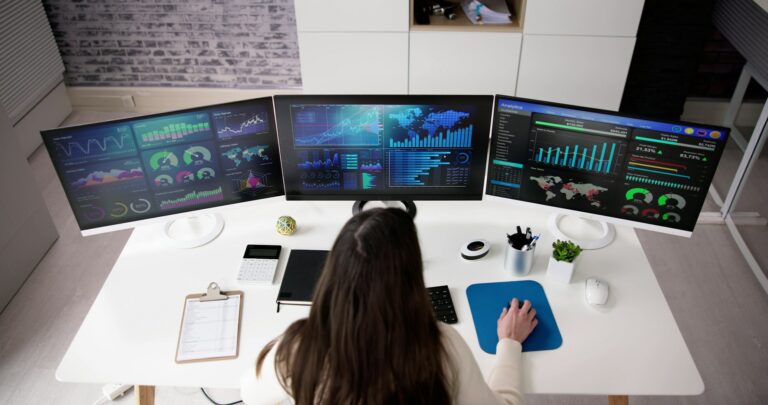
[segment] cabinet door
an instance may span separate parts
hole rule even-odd
[[[29,165],[21,151],[12,132],[11,120],[5,112],[4,108],[0,106],[0,187],[7,191],[0,194],[0,313],[16,293],[58,236],[57,230],[50,216]]]
[[[299,42],[303,90],[307,93],[350,94],[358,93],[379,94],[407,94],[408,54],[408,33],[298,33]]]
[[[644,0],[532,0],[525,3],[524,34],[548,34],[573,35],[636,36]]]
[[[517,89],[517,96],[522,97],[618,111],[636,39],[627,37],[542,36],[532,35],[524,35]]]
[[[407,32],[409,25],[409,0],[294,0],[297,26],[297,32],[339,32],[348,31]]]
[[[478,32],[426,32],[419,31],[410,33],[410,57],[409,90],[411,94],[501,94],[514,95],[522,35],[518,33]]]

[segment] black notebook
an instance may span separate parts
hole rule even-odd
[[[282,281],[276,302],[278,313],[281,304],[302,305],[311,305],[312,297],[316,283],[322,270],[329,251],[325,250],[291,250]]]

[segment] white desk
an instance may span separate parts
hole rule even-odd
[[[161,225],[138,228],[133,233],[56,372],[57,379],[67,382],[129,383],[139,385],[238,388],[241,374],[252,366],[260,349],[292,322],[308,314],[308,307],[284,306],[277,314],[275,300],[290,249],[329,249],[342,224],[351,216],[351,202],[286,202],[280,197],[225,211],[226,227],[214,242],[198,249],[182,250],[162,248]],[[552,242],[546,231],[547,210],[523,210],[509,204],[485,201],[481,202],[418,202],[419,213],[416,219],[425,261],[425,278],[428,286],[449,284],[460,322],[454,325],[472,349],[484,373],[489,371],[493,358],[479,348],[465,291],[467,286],[475,283],[512,280],[503,269],[503,250],[506,232],[511,232],[516,224],[528,225],[542,234],[530,278],[543,284],[564,341],[558,350],[524,353],[524,391],[530,393],[624,395],[697,395],[704,391],[703,383],[633,229],[618,228],[616,241],[602,250],[585,252],[577,266],[573,282],[567,285],[549,283],[544,275]],[[212,281],[217,281],[224,290],[239,289],[245,291],[240,356],[234,360],[177,365],[174,358],[185,295],[202,291]],[[235,275],[246,243],[279,244],[284,247],[274,285],[266,287],[237,285]],[[589,276],[598,276],[610,282],[612,296],[604,309],[595,309],[584,302],[584,279]],[[460,246],[470,238],[487,238],[493,245],[488,256],[478,261],[465,261],[459,257]],[[273,229],[278,216],[287,214],[296,218],[300,230],[292,237],[279,236]]]

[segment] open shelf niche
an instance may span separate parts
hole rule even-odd
[[[411,0],[410,5],[410,31],[445,31],[486,32],[522,32],[523,28],[523,18],[525,11],[525,6],[526,0],[511,0],[514,8],[513,12],[514,18],[509,24],[473,24],[465,14],[460,2],[450,1],[455,5],[456,19],[450,20],[442,16],[430,16],[430,24],[417,24],[415,20],[414,5],[415,0]]]

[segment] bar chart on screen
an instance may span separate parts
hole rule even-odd
[[[389,148],[417,148],[415,147],[426,148],[430,147],[439,148],[444,148],[448,147],[457,148],[470,148],[472,144],[472,134],[473,126],[470,125],[466,128],[460,128],[454,131],[449,130],[444,133],[437,133],[434,135],[418,136],[400,141],[396,141],[390,137],[389,144]]]
[[[144,149],[171,145],[208,139],[212,138],[211,126],[206,113],[189,113],[185,114],[179,114],[161,117],[157,117],[139,121],[132,126],[138,139],[140,148]]]
[[[623,144],[615,142],[601,142],[603,143],[542,144],[535,145],[531,151],[532,155],[530,159],[538,164],[608,175],[617,173],[623,159]]]

